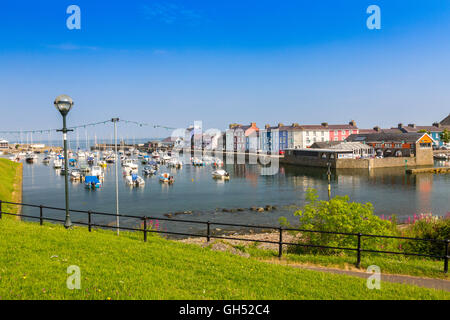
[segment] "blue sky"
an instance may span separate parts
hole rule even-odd
[[[20,2],[5,0],[0,13],[0,130],[58,128],[61,120],[51,104],[56,95],[63,93],[71,95],[76,102],[69,119],[70,125],[104,120],[115,117],[182,128],[195,120],[202,120],[205,128],[224,128],[231,122],[248,123],[255,120],[260,127],[267,123],[345,123],[354,118],[360,127],[395,126],[398,122],[428,124],[440,120],[450,113],[450,43],[450,1],[364,1],[272,1],[266,0],[252,1],[177,0],[159,1],[38,1]],[[76,3],[81,9],[81,30],[68,30],[66,26],[66,7]],[[366,26],[366,7],[376,3],[381,9],[381,30],[369,30]],[[164,135],[165,131],[123,127],[138,136]]]

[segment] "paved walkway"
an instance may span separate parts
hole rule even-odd
[[[405,275],[397,275],[385,274],[381,273],[381,281],[385,281],[389,282],[406,284],[429,288],[444,290],[450,292],[450,280],[418,277]],[[355,271],[332,268],[304,265],[285,263],[277,263],[278,264],[284,265],[297,268],[301,268],[318,271],[354,276],[362,278],[367,279],[371,274],[361,271]],[[276,263],[271,261],[266,261],[272,263]]]

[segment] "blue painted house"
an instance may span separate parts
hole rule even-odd
[[[398,129],[405,133],[416,132],[425,132],[429,134],[429,135],[434,141],[433,145],[437,147],[440,147],[444,145],[444,142],[442,141],[440,136],[444,129],[450,130],[450,126],[442,125],[442,121],[441,123],[435,123],[434,122],[432,126],[418,126],[414,124],[408,124],[407,126],[403,126],[400,122],[398,125]]]

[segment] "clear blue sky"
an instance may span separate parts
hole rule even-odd
[[[100,1],[5,1],[0,11],[0,130],[53,128],[59,126],[61,119],[51,104],[56,95],[63,93],[71,95],[76,103],[70,114],[70,125],[103,120],[116,116],[127,119],[183,127],[196,120],[203,120],[205,127],[225,128],[231,122],[248,123],[255,120],[260,127],[267,123],[345,123],[354,118],[360,127],[395,126],[398,122],[430,124],[447,116],[450,111],[450,1],[425,1],[366,1],[236,0]],[[66,26],[66,7],[76,3],[81,9],[81,30],[68,30]],[[376,3],[381,9],[381,30],[368,30],[366,26],[366,7]],[[150,136],[164,133],[140,129],[137,135]]]

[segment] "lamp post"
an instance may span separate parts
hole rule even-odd
[[[119,209],[118,188],[118,161],[117,140],[117,123],[119,120],[119,118],[112,118],[111,120],[114,124],[114,136],[115,156],[115,178],[116,206],[116,220],[117,234],[118,236],[120,232],[119,217]]]
[[[67,132],[74,131],[67,129],[66,124],[66,117],[68,113],[72,107],[74,103],[70,97],[66,95],[60,95],[55,99],[54,104],[56,108],[61,114],[63,118],[63,130],[56,130],[63,133],[64,153],[65,182],[65,208],[66,214],[64,226],[66,228],[70,228],[72,225],[70,217],[69,208],[68,182],[68,162],[67,139]]]

